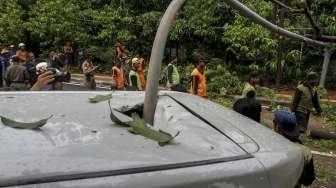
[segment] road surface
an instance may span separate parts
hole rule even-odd
[[[89,90],[82,85],[84,84],[72,82],[70,83],[65,83],[63,88],[65,92],[66,91],[87,91]],[[110,90],[109,87],[105,86],[103,86],[97,85],[97,87],[96,91],[106,91]]]

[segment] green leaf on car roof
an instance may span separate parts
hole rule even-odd
[[[98,103],[110,100],[111,98],[112,100],[112,94],[107,94],[109,95],[98,95],[94,97],[90,98],[89,97],[89,102],[92,103]]]
[[[52,118],[53,117],[51,114],[51,116],[45,119],[40,120],[35,122],[28,123],[24,122],[18,122],[9,118],[1,116],[0,115],[1,121],[6,126],[18,129],[29,129],[31,130],[40,128],[46,124],[48,120]]]
[[[177,135],[178,137],[179,132],[173,137],[172,135],[161,130],[158,131],[151,128],[147,126],[146,122],[142,119],[140,118],[138,114],[135,113],[132,115],[133,121],[127,123],[131,128],[132,133],[138,134],[143,136],[147,138],[158,142],[160,146],[163,146],[169,144]]]

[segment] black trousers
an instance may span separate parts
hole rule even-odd
[[[0,69],[0,88],[4,87],[3,86],[3,80],[2,71]]]
[[[295,112],[296,117],[298,126],[299,126],[300,133],[306,133],[308,126],[310,115],[310,113],[305,113],[297,111],[298,112]]]

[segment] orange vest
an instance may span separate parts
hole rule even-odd
[[[197,68],[195,68],[192,73],[191,76],[194,77],[194,76],[197,77],[198,81],[197,93],[194,93],[194,91],[193,80],[191,83],[191,88],[190,93],[193,95],[197,95],[201,97],[206,97],[207,95],[206,82],[205,73],[201,74]]]
[[[117,68],[119,67],[114,66],[112,70],[112,83],[116,85],[119,90],[125,90],[125,81],[124,72],[122,68]]]
[[[145,63],[143,58],[140,58],[138,66],[138,71],[139,77],[141,84],[142,88],[146,88],[146,82],[144,74],[144,63]]]

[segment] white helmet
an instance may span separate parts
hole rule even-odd
[[[18,46],[19,48],[24,47],[25,47],[25,44],[24,43],[20,43]]]
[[[38,63],[36,66],[36,71],[38,74],[41,73],[46,72],[48,67],[48,64],[45,62],[40,62],[42,63]]]

